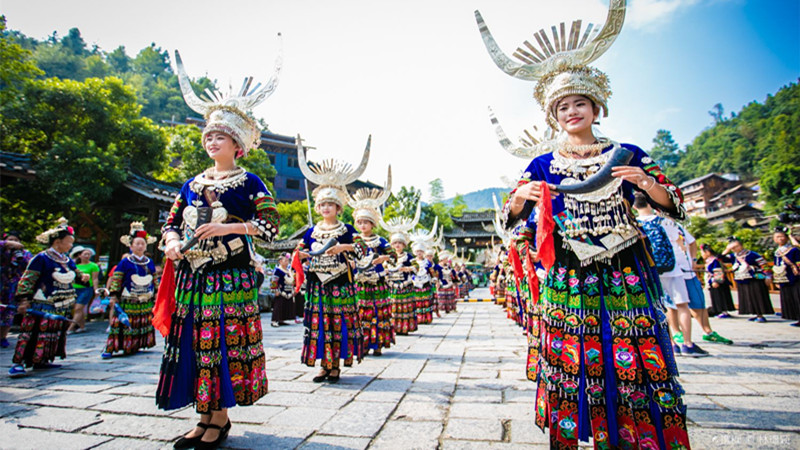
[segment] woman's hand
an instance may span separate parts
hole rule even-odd
[[[169,242],[166,246],[165,251],[166,256],[170,259],[174,261],[175,260],[183,259],[183,255],[180,251],[181,245],[180,240],[174,239]]]
[[[351,250],[352,245],[346,244],[337,244],[332,247],[326,251],[326,254],[331,255],[337,255],[343,252]]]
[[[214,222],[204,224],[197,228],[195,235],[198,239],[207,239],[213,237],[224,236],[239,231],[234,229],[238,224],[231,224],[213,223]]]
[[[88,274],[82,274],[81,277],[81,281],[84,283],[88,282],[90,279],[90,275]]]
[[[26,300],[19,303],[18,302],[17,309],[17,313],[24,315],[29,307],[30,307],[30,302]]]
[[[717,288],[719,287],[719,283],[715,282],[712,282],[712,286],[713,288]]]
[[[658,183],[655,178],[647,174],[641,167],[635,166],[618,166],[612,168],[612,175],[615,177],[620,178],[633,184],[643,191],[648,191]]]
[[[390,257],[386,255],[382,255],[375,258],[372,262],[373,265],[376,265],[381,264],[389,260],[391,258]]]
[[[514,208],[518,207],[521,209],[524,205],[526,201],[538,202],[541,196],[541,181],[532,181],[517,188],[511,199],[512,205]],[[553,189],[554,185],[548,184],[551,190],[551,197],[554,198],[558,195]]]

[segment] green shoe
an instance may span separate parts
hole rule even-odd
[[[733,341],[719,335],[716,331],[712,331],[711,333],[703,335],[702,338],[704,341],[715,342],[724,344],[728,345],[732,345]]]
[[[673,335],[673,339],[674,343],[678,344],[682,344],[684,343],[683,334],[682,332],[678,332]]]

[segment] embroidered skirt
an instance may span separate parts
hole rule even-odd
[[[528,357],[536,360],[535,378],[537,385],[535,420],[540,429],[549,428],[550,448],[573,449],[593,436],[595,448],[689,448],[682,388],[676,379],[678,375],[664,314],[660,303],[661,289],[656,272],[649,266],[647,253],[640,242],[612,256],[611,264],[596,262],[584,268],[572,252],[556,251],[556,260],[542,287],[540,324],[531,326],[534,336],[538,328],[540,337],[532,341]],[[555,247],[560,248],[560,237],[555,235]]]
[[[432,323],[432,314],[433,292],[432,285],[428,283],[421,287],[414,286],[415,313],[418,325],[423,324],[428,324]]]
[[[385,282],[382,280],[375,284],[367,283],[357,283],[357,297],[359,312],[359,318],[363,340],[364,355],[370,349],[377,350],[390,347],[395,341],[395,335],[392,317],[392,305],[389,295],[389,289]]]
[[[155,347],[155,333],[152,324],[152,314],[154,303],[153,299],[142,302],[137,298],[123,296],[120,300],[119,305],[128,316],[130,323],[130,327],[125,327],[119,320],[116,314],[111,321],[109,334],[104,352],[109,353],[120,351],[126,354],[134,354],[140,349]]]
[[[450,287],[439,287],[436,293],[437,297],[437,301],[440,309],[447,313],[452,312],[456,310],[455,289],[453,285],[448,286]]]
[[[66,333],[69,325],[67,321],[44,318],[29,310],[23,318],[20,331],[12,360],[13,364],[20,364],[29,367],[39,364],[46,364],[52,362],[57,357],[66,358]],[[66,311],[57,311],[50,305],[33,303],[30,309],[35,311],[60,315]]]
[[[772,306],[769,294],[765,282],[760,279],[752,279],[747,283],[737,283],[739,315],[748,315],[753,314],[757,315],[774,314],[774,310]]]
[[[316,360],[320,359],[322,367],[329,370],[338,368],[342,358],[345,366],[352,366],[354,358],[360,363],[362,356],[362,337],[356,302],[356,285],[348,280],[350,276],[346,273],[324,285],[313,271],[308,277],[304,319],[305,331],[301,362],[311,367],[315,366]]]
[[[390,283],[390,296],[392,303],[392,311],[395,333],[404,335],[417,330],[417,323],[414,287],[411,283]]]
[[[257,302],[257,288],[254,282],[256,273],[249,264],[249,255],[240,254],[221,264],[194,272],[186,261],[181,261],[176,278],[176,306],[165,348],[156,396],[158,408],[169,410],[193,404],[198,414],[240,405],[251,405],[268,393],[261,324]]]

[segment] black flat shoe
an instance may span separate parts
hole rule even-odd
[[[229,419],[226,424],[221,427],[217,425],[213,424],[208,424],[207,429],[216,429],[220,430],[219,435],[216,440],[209,442],[204,441],[200,440],[196,443],[194,448],[197,450],[214,450],[218,448],[221,444],[227,437],[232,425]]]
[[[330,371],[325,370],[324,373],[314,377],[312,380],[315,383],[320,383],[324,381],[328,376],[330,372]]]
[[[340,378],[340,371],[339,370],[336,376],[328,374],[327,379],[330,383],[338,383],[338,382]]]
[[[173,448],[176,449],[184,449],[193,448],[199,443],[202,438],[203,434],[201,434],[192,438],[187,438],[183,436],[174,443]],[[208,424],[205,424],[199,421],[196,426],[205,430],[208,428]]]

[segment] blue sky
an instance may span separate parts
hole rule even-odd
[[[237,85],[246,74],[262,81],[268,79],[278,47],[275,34],[283,31],[284,68],[278,90],[254,113],[268,122],[274,132],[290,135],[301,134],[320,156],[358,162],[368,133],[373,135],[372,157],[365,176],[382,185],[387,164],[392,164],[395,186],[412,185],[426,192],[429,180],[443,178],[446,196],[502,185],[501,176],[515,178],[528,163],[505,153],[498,144],[485,109],[491,105],[512,139],[534,123],[543,130],[543,116],[532,97],[533,83],[513,79],[499,71],[488,56],[475,25],[473,10],[480,9],[502,49],[509,53],[540,28],[579,18],[599,24],[605,19],[607,0],[340,0],[334,1],[295,0],[169,1],[142,0],[135,2],[36,0],[2,0],[9,27],[41,40],[55,30],[62,36],[72,27],[79,27],[86,41],[108,51],[124,44],[131,55],[153,42],[167,50],[180,49],[190,77],[204,75]],[[669,129],[682,147],[712,122],[707,110],[721,102],[728,114],[800,78],[800,0],[630,0],[625,25],[617,42],[595,64],[609,75],[614,93],[609,103],[610,117],[602,121],[601,130],[610,138],[649,149],[658,128]]]

